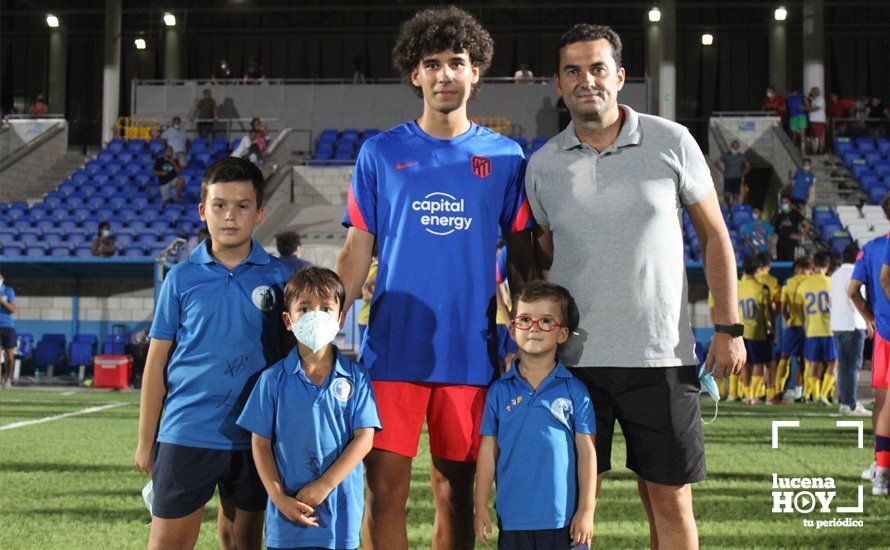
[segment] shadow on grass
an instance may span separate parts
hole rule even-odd
[[[93,523],[103,520],[126,521],[139,521],[145,523],[151,522],[151,518],[147,510],[143,507],[122,508],[114,509],[87,507],[79,507],[74,509],[21,508],[16,510],[16,514],[23,514],[29,516],[50,516],[59,518],[72,517],[78,518],[86,523]]]
[[[18,462],[3,462],[0,466],[0,471],[5,472],[27,473],[40,472],[66,473],[87,472],[119,472],[134,473],[137,469],[132,465],[103,464],[61,463]]]

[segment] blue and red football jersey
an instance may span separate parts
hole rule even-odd
[[[499,235],[505,236],[535,226],[524,190],[525,157],[518,144],[487,128],[473,124],[467,132],[451,140],[428,136],[413,120],[382,133],[365,142],[359,154],[349,192],[343,224],[375,234],[378,242],[379,266],[367,334],[362,349],[361,358],[375,380],[486,385],[493,379],[496,359],[495,300],[496,287],[494,266]]]
[[[880,284],[880,275],[882,266],[884,262],[884,252],[888,242],[887,236],[880,236],[868,242],[862,247],[855,263],[852,278],[864,284],[866,288],[867,300],[871,305],[875,318],[876,331],[886,340],[890,340],[890,304]]]

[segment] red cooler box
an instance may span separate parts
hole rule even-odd
[[[93,370],[94,368],[94,387],[101,388],[127,388],[129,384],[132,368],[132,357],[128,355],[96,355],[94,358]]]

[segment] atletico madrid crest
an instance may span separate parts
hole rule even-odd
[[[471,167],[474,174],[481,178],[485,178],[491,174],[491,161],[489,157],[473,156],[471,160]]]

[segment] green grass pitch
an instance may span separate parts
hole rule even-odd
[[[887,548],[890,542],[886,526],[890,513],[890,498],[870,496],[870,484],[859,479],[859,473],[871,459],[872,435],[866,417],[864,449],[858,449],[855,428],[836,428],[836,420],[850,420],[815,407],[799,405],[775,407],[723,404],[717,422],[704,427],[708,462],[708,479],[694,486],[695,508],[702,548]],[[53,549],[146,548],[149,518],[139,493],[147,478],[132,465],[138,414],[138,393],[95,390],[39,390],[17,389],[0,391],[0,427],[118,402],[122,405],[82,415],[0,431],[0,549]],[[648,546],[648,529],[632,475],[624,467],[623,441],[619,437],[612,459],[614,470],[607,476],[596,515],[594,548],[642,548]],[[812,513],[772,514],[772,473],[787,477],[834,477],[838,494],[832,506],[855,506],[859,483],[865,485],[864,510],[862,514]],[[408,513],[410,547],[429,549],[434,511],[428,479],[429,461],[425,437],[415,464]],[[208,504],[198,548],[216,548],[215,520],[217,500]],[[829,520],[835,517],[861,520],[863,527],[806,527],[803,520]],[[771,449],[772,419],[800,420],[800,427],[781,430],[779,449]],[[710,415],[713,405],[703,401],[704,414]]]

